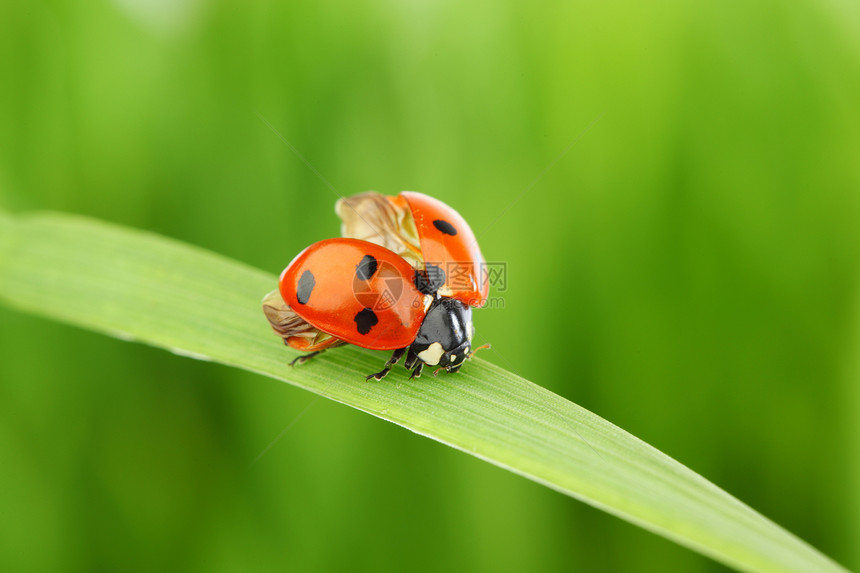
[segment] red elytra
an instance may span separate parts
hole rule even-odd
[[[414,270],[407,261],[390,250],[366,241],[346,238],[336,238],[317,242],[300,253],[281,274],[279,289],[283,300],[303,319],[320,330],[348,343],[375,350],[392,350],[408,346],[414,339],[425,313],[424,295],[414,285]],[[318,349],[306,347],[302,350]]]
[[[455,210],[439,200],[418,192],[404,191],[399,194],[407,201],[419,236],[424,263],[439,266],[446,274],[446,281],[443,289],[447,288],[446,294],[472,306],[479,307],[484,305],[489,292],[489,279],[484,260],[474,234],[465,219]]]

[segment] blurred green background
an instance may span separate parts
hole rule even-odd
[[[415,189],[447,201],[470,221],[488,260],[507,263],[508,284],[495,307],[476,312],[477,335],[494,346],[482,356],[561,394],[652,443],[850,568],[860,568],[860,284],[860,4],[845,1],[659,2],[322,1],[88,0],[72,2],[5,1],[0,9],[0,208],[14,212],[48,209],[80,213],[175,237],[277,273],[307,244],[339,233],[333,206],[338,194]],[[2,570],[364,571],[653,571],[721,571],[716,563],[562,495],[379,420],[272,380],[105,337],[0,308],[0,566]],[[270,123],[322,176],[306,165],[265,123]],[[287,427],[283,437],[255,463],[257,456]]]

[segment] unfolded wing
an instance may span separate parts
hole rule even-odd
[[[392,251],[408,261],[413,268],[424,270],[424,264],[420,241],[409,205],[402,196],[390,197],[372,191],[353,196],[339,199],[335,207],[336,214],[342,219],[341,237],[360,239],[376,244]]]
[[[267,294],[262,301],[263,310],[274,331],[283,338],[285,344],[302,351],[311,352],[342,345],[347,343],[314,327],[299,316],[284,302],[279,290],[276,289]]]

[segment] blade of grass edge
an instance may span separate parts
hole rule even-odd
[[[521,475],[604,510],[743,571],[846,571],[841,566],[684,466],[612,424],[545,389],[477,358],[456,375],[408,381],[401,370],[379,383],[364,383],[363,374],[376,370],[384,356],[351,346],[326,354],[304,367],[290,368],[285,365],[296,354],[274,337],[260,309],[260,298],[277,284],[275,276],[195,247],[152,234],[70,215],[47,213],[14,217],[0,213],[0,298],[13,307],[86,328],[164,348],[176,353],[253,371],[295,385],[389,421]]]

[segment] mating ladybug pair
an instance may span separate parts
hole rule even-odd
[[[309,353],[294,360],[291,364],[304,362],[326,349],[345,344],[352,344],[369,349],[394,351],[382,370],[366,377],[381,380],[405,354],[405,368],[412,370],[411,378],[419,377],[424,364],[443,367],[449,372],[456,372],[465,360],[473,354],[471,308],[483,306],[487,298],[489,286],[484,260],[470,226],[455,210],[438,200],[418,192],[403,192],[394,197],[368,192],[338,200],[335,209],[342,222],[341,237],[317,242],[298,254],[281,274],[278,288],[263,299],[263,309],[273,328],[289,346]]]

